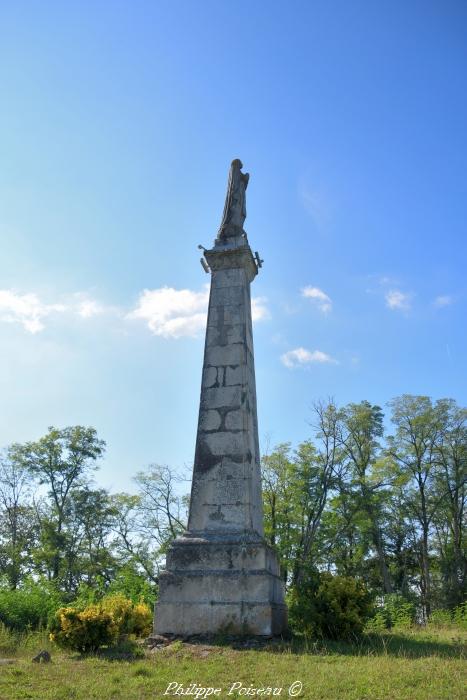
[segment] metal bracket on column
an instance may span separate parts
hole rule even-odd
[[[200,260],[200,262],[203,268],[206,273],[210,273],[210,268],[203,256]],[[199,244],[198,247],[198,249],[203,250],[204,253],[207,250],[203,245]]]

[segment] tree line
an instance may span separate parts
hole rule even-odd
[[[450,398],[434,401],[428,397],[405,395],[389,402],[391,428],[386,430],[382,408],[364,401],[339,407],[330,399],[313,407],[312,436],[293,449],[290,443],[279,444],[264,454],[262,463],[265,536],[279,554],[283,579],[288,589],[298,588],[313,569],[359,579],[376,595],[395,593],[417,602],[421,617],[428,617],[434,608],[453,608],[466,598],[467,560],[464,535],[467,461],[467,411]],[[51,428],[40,440],[7,446],[0,460],[0,585],[16,591],[32,581],[55,589],[66,599],[73,600],[83,589],[107,590],[119,582],[122,587],[157,589],[158,576],[168,545],[186,527],[189,481],[167,466],[152,465],[134,475],[135,493],[111,493],[95,485],[93,475],[105,453],[105,444],[93,428],[74,426],[63,429]]]
[[[396,593],[419,603],[420,617],[427,618],[433,608],[452,608],[465,600],[467,563],[464,533],[467,465],[467,411],[450,399],[432,401],[429,397],[405,395],[389,403],[392,431],[386,436],[382,408],[365,401],[338,408],[332,400],[314,406],[315,439],[303,442],[293,451],[289,443],[279,445],[263,458],[264,504],[267,537],[279,552],[284,580],[290,586],[298,586],[310,567],[364,580],[369,589],[380,595]]]

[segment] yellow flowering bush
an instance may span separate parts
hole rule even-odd
[[[119,635],[132,633],[132,617],[133,605],[132,601],[120,594],[116,594],[102,599],[101,604],[102,610],[110,615],[119,632]]]
[[[50,628],[50,639],[62,647],[84,652],[95,651],[101,646],[110,645],[115,642],[118,635],[118,628],[113,623],[111,615],[103,611],[100,605],[91,605],[81,611],[72,607],[60,608],[56,613]]]
[[[150,608],[144,603],[134,604],[121,594],[105,597],[100,603],[89,605],[82,610],[72,607],[59,608],[56,613],[50,626],[50,639],[62,647],[84,652],[95,651],[102,646],[112,646],[124,635],[134,634],[138,637],[150,633],[152,622],[152,614]]]
[[[138,636],[145,636],[151,633],[152,627],[153,617],[151,609],[144,603],[139,603],[133,606],[133,633]]]

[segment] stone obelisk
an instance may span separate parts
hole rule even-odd
[[[275,635],[285,630],[286,620],[283,586],[275,553],[264,540],[251,309],[250,284],[257,274],[261,261],[253,256],[243,225],[246,216],[245,197],[249,176],[241,172],[242,163],[237,159],[232,162],[222,222],[212,249],[204,251],[204,266],[212,273],[203,367],[199,415],[188,526],[187,531],[174,541],[167,554],[166,569],[160,574],[159,595],[155,617],[155,633],[160,634],[211,634],[223,631],[234,634]]]

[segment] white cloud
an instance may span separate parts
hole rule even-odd
[[[146,289],[141,294],[136,308],[129,314],[129,318],[144,320],[153,334],[166,338],[179,338],[183,336],[196,336],[205,326],[209,292],[207,284],[201,292],[197,292],[187,289],[178,290],[166,286],[158,289],[150,290]]]
[[[394,310],[408,311],[411,306],[411,299],[410,295],[399,290],[390,290],[385,294],[386,306],[391,309]]]
[[[67,307],[62,304],[46,304],[41,301],[36,294],[31,293],[27,294],[20,294],[12,290],[0,290],[0,320],[9,323],[19,323],[29,332],[33,334],[37,333],[43,330],[45,326],[42,320],[54,312],[61,312],[65,311]]]
[[[440,308],[445,307],[451,305],[454,301],[454,300],[451,296],[447,295],[441,295],[436,297],[433,303],[436,308]]]
[[[124,310],[116,306],[104,305],[81,291],[65,297],[65,303],[46,304],[34,293],[20,294],[13,290],[0,290],[0,322],[19,323],[29,332],[34,334],[43,330],[45,326],[45,319],[57,311],[70,322],[78,317],[87,320],[99,315],[106,314],[118,318],[142,319],[154,334],[167,338],[194,337],[205,329],[209,295],[209,284],[198,292],[187,289],[176,290],[170,287],[144,291],[140,294],[136,308],[125,316]],[[256,322],[270,318],[266,297],[252,298],[252,319]]]
[[[316,287],[306,286],[301,291],[302,296],[311,300],[318,307],[321,312],[325,314],[329,313],[332,309],[332,302],[329,296],[325,292],[320,289]]]
[[[77,308],[77,312],[79,316],[86,319],[104,313],[105,310],[103,306],[94,300],[90,299],[81,301]]]
[[[269,319],[271,316],[269,309],[266,305],[267,299],[266,297],[253,297],[251,303],[252,317],[252,321],[256,322]]]
[[[325,363],[338,364],[336,360],[327,354],[319,350],[310,351],[302,347],[300,347],[293,350],[291,350],[283,354],[280,359],[286,367],[291,368],[307,365],[313,363]]]

